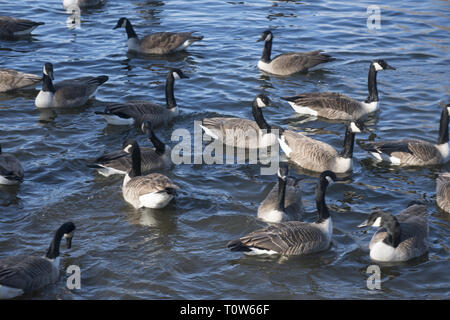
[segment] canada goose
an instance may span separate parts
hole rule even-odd
[[[370,65],[368,79],[368,88],[369,94],[366,100],[362,102],[353,99],[347,96],[338,93],[328,92],[322,92],[304,93],[294,96],[281,98],[287,101],[297,113],[312,115],[330,119],[351,120],[356,120],[369,113],[376,111],[378,107],[378,95],[376,77],[378,71],[385,70],[397,70],[389,65],[383,60],[372,61]]]
[[[368,219],[357,227],[364,227],[369,226],[380,227],[373,236],[369,244],[370,254],[370,258],[375,261],[386,262],[391,262],[406,261],[425,254],[428,250],[428,231],[427,210],[425,205],[413,203],[413,204],[396,216],[380,211],[371,213]]]
[[[236,117],[223,117],[207,118],[203,119],[201,127],[205,132],[205,134],[227,145],[232,146],[251,149],[268,147],[277,143],[277,135],[272,132],[273,129],[280,129],[276,126],[270,126],[265,120],[261,109],[264,107],[273,105],[271,101],[265,94],[259,94],[254,98],[252,105],[252,111],[255,121]]]
[[[2,153],[2,149],[0,144],[0,184],[7,185],[13,185],[18,184],[23,181],[24,175],[24,170],[17,158],[10,154]]]
[[[102,4],[102,0],[63,0],[63,6],[65,9],[69,9],[75,6],[77,6],[80,8],[87,8],[94,7],[98,6]]]
[[[440,173],[437,179],[436,180],[436,200],[438,207],[445,211],[445,212],[450,213],[450,173],[448,172],[443,172],[445,173]]]
[[[173,198],[176,193],[176,189],[180,189],[169,178],[162,174],[154,173],[143,176],[141,174],[141,154],[140,149],[136,141],[132,140],[125,144],[125,150],[130,149],[131,151],[132,163],[132,169],[126,174],[123,182],[122,191],[124,199],[136,209],[143,207],[152,208],[164,208]]]
[[[171,68],[167,75],[165,88],[166,98],[166,106],[147,101],[133,101],[122,103],[111,104],[106,106],[103,112],[95,112],[96,114],[103,115],[108,124],[115,125],[130,125],[135,123],[140,126],[146,120],[150,121],[154,127],[170,122],[173,118],[177,116],[179,112],[174,95],[174,84],[176,79],[190,78],[179,69],[173,69]]]
[[[257,41],[265,41],[265,44],[262,56],[257,65],[260,70],[273,74],[284,76],[290,75],[295,73],[308,71],[308,69],[322,63],[328,62],[336,60],[329,55],[321,53],[321,50],[308,52],[290,52],[279,55],[272,59],[270,58],[271,54],[273,35],[270,30],[265,30]]]
[[[265,222],[276,223],[283,221],[297,221],[301,220],[304,210],[301,197],[301,190],[297,185],[299,180],[288,176],[288,164],[285,162],[279,162],[278,178],[278,182],[272,189],[263,201],[258,208],[257,217]]]
[[[333,172],[329,171],[325,171],[320,174],[315,193],[316,203],[318,214],[318,219],[313,223],[309,223],[297,221],[291,221],[283,222],[271,225],[269,227],[258,230],[236,240],[230,241],[226,246],[233,251],[242,251],[246,254],[252,255],[259,254],[280,254],[284,256],[301,255],[317,252],[325,250],[329,247],[332,235],[332,220],[325,202],[325,193],[327,186],[333,182],[338,180]]]
[[[337,173],[344,173],[352,170],[352,162],[355,133],[359,133],[366,129],[364,125],[361,121],[354,121],[349,124],[346,129],[342,151],[339,154],[333,147],[326,143],[318,140],[313,139],[302,134],[288,130],[283,130],[279,143],[281,148],[289,160],[306,169],[317,172],[321,172],[325,170],[331,170]]]
[[[63,236],[66,238],[67,246],[70,250],[72,238],[75,230],[75,225],[71,222],[66,222],[55,232],[54,237],[44,257],[22,255],[18,256],[8,257],[0,259],[0,299],[10,299],[26,293],[30,293],[34,291],[56,282],[59,277],[59,265],[60,259],[59,255],[60,243]]]
[[[191,32],[182,32],[178,33],[166,32],[161,32],[150,34],[141,39],[139,39],[133,28],[131,23],[127,18],[123,17],[118,20],[116,26],[112,29],[125,28],[128,36],[128,50],[148,54],[164,55],[183,50],[195,42],[203,39],[203,36],[193,36]]]
[[[23,36],[28,36],[37,26],[45,24],[42,22],[35,22],[27,19],[15,18],[7,16],[0,16],[0,38],[8,39],[12,39]]]
[[[53,85],[52,80],[54,79],[53,74],[53,65],[50,63],[45,63],[43,70],[43,82],[42,89],[35,98],[35,106],[38,108],[67,108],[80,106],[85,104],[89,98],[95,95],[97,88],[108,80],[108,76],[104,76],[94,77],[90,76],[77,78],[63,81]]]
[[[22,88],[33,87],[42,80],[42,77],[32,74],[25,73],[9,69],[0,68],[0,92],[4,92],[12,90],[20,89]]]
[[[448,124],[449,120],[450,104],[443,107],[440,119],[439,136],[436,144],[417,139],[389,140],[374,142],[359,142],[360,147],[365,150],[370,152],[376,159],[381,161],[384,160],[389,162],[394,165],[405,166],[414,166],[435,165],[447,162],[449,158],[449,137]]]
[[[142,131],[148,134],[148,138],[153,144],[155,148],[140,148],[141,152],[141,171],[144,173],[154,170],[168,169],[172,164],[171,157],[171,149],[158,139],[152,129],[149,121],[145,121],[142,126]],[[104,176],[108,176],[116,174],[126,174],[131,169],[132,165],[131,157],[129,148],[127,149],[109,153],[102,156],[96,159],[94,164],[89,164],[88,167],[95,168],[98,172]]]

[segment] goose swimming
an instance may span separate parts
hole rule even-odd
[[[38,94],[35,99],[35,106],[38,108],[68,108],[81,106],[85,104],[89,99],[95,95],[97,88],[108,80],[108,76],[102,76],[94,77],[90,76],[61,81],[53,85],[53,65],[50,63],[45,63],[43,70],[43,83],[41,91]]]
[[[399,214],[395,216],[388,213],[379,211],[371,213],[368,219],[357,227],[364,227],[369,226],[376,227],[380,227],[373,236],[369,244],[370,254],[370,258],[375,261],[386,262],[391,262],[406,261],[424,255],[428,250],[428,231],[427,210],[425,205],[413,203]]]
[[[150,34],[140,39],[135,32],[131,23],[127,18],[123,17],[118,20],[116,26],[112,29],[125,28],[128,38],[128,50],[148,54],[164,55],[174,53],[185,49],[195,42],[203,39],[203,36],[193,36],[191,32],[181,32],[177,33],[169,32],[161,32]]]
[[[379,101],[376,76],[378,71],[385,70],[395,70],[395,68],[389,65],[383,60],[372,61],[369,68],[368,83],[369,95],[365,101],[361,102],[340,93],[328,92],[301,93],[299,95],[281,98],[287,101],[297,113],[312,115],[330,119],[343,120],[355,120],[364,116],[377,110]]]
[[[273,37],[273,33],[269,30],[265,30],[258,41],[265,41],[265,44],[262,56],[257,65],[260,70],[277,75],[286,76],[301,72],[305,72],[319,64],[328,62],[336,60],[329,55],[321,53],[321,50],[306,52],[290,52],[278,55],[271,60],[271,53]]]
[[[71,249],[71,244],[75,229],[75,225],[71,222],[66,222],[58,228],[49,247],[47,252],[44,257],[23,255],[8,257],[0,259],[0,299],[10,299],[23,294],[27,294],[44,287],[57,281],[59,277],[59,267],[60,259],[59,255],[60,243],[62,237],[66,238],[67,244],[67,248]]]
[[[325,202],[325,193],[328,186],[338,180],[335,174],[330,171],[321,172],[317,185],[315,194],[318,218],[315,222],[311,223],[296,221],[290,221],[273,224],[268,227],[253,232],[236,240],[230,241],[226,246],[232,251],[241,251],[248,255],[268,254],[267,255],[277,254],[285,256],[302,255],[323,251],[329,248],[332,236],[332,220]]]
[[[129,125],[136,124],[140,127],[145,120],[150,121],[153,127],[168,123],[174,119],[179,113],[178,107],[174,95],[174,86],[175,80],[186,78],[190,78],[179,69],[170,69],[167,75],[165,88],[166,98],[166,106],[147,101],[132,101],[128,102],[111,104],[106,106],[103,112],[95,112],[96,114],[103,115],[108,124],[115,125]]]

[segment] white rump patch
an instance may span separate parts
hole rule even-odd
[[[99,168],[98,167],[97,172],[103,176],[107,177],[113,175],[117,174],[122,175],[126,174],[126,172],[125,171],[117,170],[117,169],[104,166],[101,167],[103,168]]]
[[[251,251],[247,252],[244,252],[244,254],[249,255],[269,255],[280,254],[277,252],[272,250],[268,250],[256,248],[250,247]]]
[[[272,223],[278,223],[283,221],[286,220],[286,215],[284,212],[277,210],[271,210],[270,212],[266,212],[257,217],[263,220],[261,221]]]
[[[294,110],[296,112],[302,114],[306,114],[316,116],[318,115],[318,112],[308,107],[305,107],[301,106],[289,101],[288,103],[289,103]]]
[[[0,285],[0,299],[11,299],[18,296],[22,295],[24,293],[22,289],[14,288],[2,285]]]
[[[104,117],[108,124],[115,125],[131,125],[134,123],[134,119],[132,117],[128,118],[122,118],[118,116],[114,115],[104,115]]]

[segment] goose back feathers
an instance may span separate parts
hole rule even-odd
[[[319,172],[330,170],[339,173],[347,172],[352,170],[352,162],[354,142],[355,133],[362,132],[365,128],[361,121],[351,122],[348,126],[347,125],[343,146],[341,153],[338,153],[333,147],[326,143],[306,136],[300,133],[289,130],[284,130],[279,140],[281,148],[290,161],[301,167],[312,171]]]
[[[6,153],[2,153],[2,149],[0,144],[0,184],[7,185],[13,185],[18,184],[23,181],[24,175],[24,170],[18,159],[12,155]]]
[[[201,126],[206,135],[220,141],[226,145],[242,148],[246,148],[251,149],[267,147],[277,143],[277,135],[271,129],[276,127],[268,125],[263,116],[262,108],[272,104],[269,98],[265,94],[261,94],[256,96],[252,104],[252,111],[255,121],[251,120],[234,117],[224,117],[206,118],[202,120],[202,124]]]
[[[442,173],[441,172],[436,180],[436,200],[438,207],[445,211],[445,212],[450,213],[450,173],[446,172]]]
[[[9,69],[0,68],[0,92],[4,92],[19,89],[30,87],[34,87],[37,84],[42,81],[42,77],[32,74],[25,73]]]
[[[6,16],[0,16],[0,38],[8,39],[12,39],[17,38],[23,36],[29,36],[32,31],[37,27],[44,24],[43,22],[36,22],[26,19],[17,18]]]

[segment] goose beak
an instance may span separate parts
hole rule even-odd
[[[387,66],[383,69],[390,70],[395,70],[397,69],[393,67],[388,64],[385,65]]]
[[[118,25],[117,23],[116,26],[112,29],[114,30],[120,27],[119,23]]]
[[[180,78],[190,79],[189,78],[189,77],[184,74],[182,74]]]
[[[67,248],[70,249],[72,244],[73,235],[70,235],[66,236],[65,234]]]
[[[359,225],[358,224],[358,228],[367,227],[368,226],[368,222],[366,219],[364,222]]]

